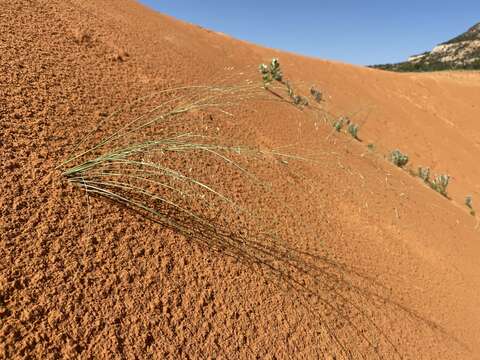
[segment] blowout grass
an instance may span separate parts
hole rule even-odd
[[[380,351],[368,338],[382,338],[389,348],[399,354],[390,338],[351,297],[370,299],[374,303],[380,301],[418,321],[417,315],[371,292],[353,285],[357,280],[348,281],[348,277],[361,278],[356,272],[329,259],[294,248],[277,236],[276,230],[258,226],[262,219],[255,209],[246,209],[243,204],[238,202],[229,182],[212,181],[212,177],[232,179],[236,173],[237,183],[248,182],[265,186],[248,168],[249,160],[266,161],[265,155],[284,158],[301,159],[301,157],[232,144],[200,130],[204,124],[198,119],[204,115],[232,116],[238,108],[254,110],[255,103],[265,101],[295,104],[284,85],[275,80],[266,88],[261,84],[249,82],[233,86],[186,86],[161,91],[147,98],[149,103],[156,103],[146,111],[120,126],[117,130],[98,139],[100,124],[79,141],[74,152],[59,167],[68,182],[83,189],[89,194],[99,196],[132,209],[149,219],[176,231],[210,250],[219,251],[249,264],[256,264],[285,282],[287,286],[301,291],[305,305],[316,309],[311,313],[318,317],[318,326],[326,332],[326,343],[348,359],[352,353],[347,347],[352,338],[360,339],[378,356]],[[354,319],[349,318],[348,312],[356,313],[365,320],[365,326],[359,327]],[[295,107],[301,111],[322,111],[319,106]],[[343,332],[338,332],[328,324],[342,322]],[[231,218],[237,222],[232,229]]]
[[[89,193],[98,195],[147,213],[158,221],[183,233],[190,231],[180,223],[188,218],[214,228],[215,224],[205,216],[209,209],[218,207],[218,201],[240,209],[230,197],[222,193],[200,176],[201,170],[185,169],[182,164],[195,164],[195,159],[202,159],[206,162],[219,162],[249,177],[254,177],[236,160],[240,157],[261,155],[261,151],[240,146],[224,145],[216,138],[207,135],[179,131],[183,126],[176,127],[175,123],[185,121],[186,114],[202,111],[216,112],[229,115],[228,109],[250,100],[265,100],[272,97],[257,84],[246,83],[240,86],[199,86],[179,87],[162,91],[157,94],[164,99],[160,103],[104,138],[83,150],[70,156],[61,166],[64,175],[69,182],[84,189]],[[90,132],[80,143],[88,143],[94,132]]]

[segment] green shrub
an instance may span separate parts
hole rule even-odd
[[[394,164],[399,167],[402,167],[406,165],[407,164],[409,160],[408,155],[402,153],[400,150],[396,149],[397,150],[393,150],[390,154],[390,161]]]

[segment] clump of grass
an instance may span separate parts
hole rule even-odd
[[[374,151],[375,149],[375,144],[371,143],[370,142],[367,146],[367,147],[370,151]]]
[[[465,204],[470,210],[470,214],[473,216],[475,216],[475,210],[473,208],[473,197],[471,195],[467,195],[465,198]]]
[[[408,155],[402,153],[400,150],[396,149],[391,152],[389,156],[390,161],[395,165],[399,167],[403,167],[408,163],[409,159]]]
[[[426,167],[419,167],[418,170],[418,175],[425,183],[429,183],[430,181],[430,168]]]
[[[354,139],[359,140],[358,136],[359,126],[359,125],[354,123],[350,123],[347,128],[347,131]]]
[[[90,194],[96,194],[143,212],[157,221],[184,233],[190,231],[187,223],[197,222],[214,230],[216,224],[197,209],[213,209],[218,206],[218,202],[233,205],[229,197],[216,189],[198,173],[179,168],[168,166],[168,161],[176,158],[179,164],[185,163],[181,158],[210,158],[247,174],[236,158],[255,155],[255,151],[245,147],[222,144],[215,138],[182,130],[167,131],[169,125],[173,129],[181,128],[182,121],[186,121],[188,114],[207,111],[224,115],[232,115],[226,110],[249,100],[265,100],[267,95],[258,84],[246,83],[241,85],[227,86],[188,86],[165,90],[156,94],[162,99],[161,103],[86,149],[71,156],[60,166],[69,183],[80,187]],[[95,139],[97,134],[91,132],[80,144],[88,142],[88,138]]]
[[[450,180],[450,176],[448,175],[443,174],[437,176],[430,182],[430,186],[436,191],[442,195],[446,197],[448,196],[447,193],[447,188],[449,184]]]

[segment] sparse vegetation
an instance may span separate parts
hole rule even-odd
[[[468,208],[473,209],[473,197],[471,195],[467,195],[469,196],[466,196],[465,200],[465,204]]]
[[[347,129],[347,131],[354,139],[359,140],[358,136],[359,126],[359,125],[354,123],[350,123]]]
[[[266,87],[275,80],[276,81],[282,82],[283,80],[283,76],[278,59],[274,58],[273,58],[269,66],[265,64],[260,64],[259,66],[259,70],[262,75],[263,82],[265,87]]]
[[[418,170],[418,175],[424,182],[429,183],[430,179],[430,168],[426,167],[419,167]]]
[[[430,186],[436,191],[442,195],[446,197],[447,197],[447,188],[449,184],[450,180],[450,176],[448,175],[443,174],[437,176],[430,182]]]
[[[399,167],[403,167],[408,163],[409,159],[408,155],[402,153],[400,150],[396,149],[391,152],[389,158],[392,163]]]
[[[310,93],[312,97],[313,97],[316,102],[320,103],[323,99],[323,94],[313,86],[312,86],[310,90]]]
[[[269,66],[265,64],[259,64],[259,70],[262,75],[263,84],[265,88],[273,92],[274,88],[272,85],[274,81],[279,83],[284,86],[288,96],[293,104],[298,106],[303,107],[309,106],[309,102],[306,97],[298,94],[291,85],[289,81],[285,80],[282,72],[280,64],[278,59],[273,58]],[[317,102],[320,102],[322,97],[321,92],[312,87],[311,89],[311,93],[314,98]]]
[[[475,216],[475,210],[473,208],[473,197],[471,195],[467,195],[465,198],[465,204],[470,210],[470,214],[473,216]]]
[[[150,218],[187,236],[204,236],[196,232],[211,233],[217,232],[218,226],[216,219],[204,214],[213,213],[222,203],[229,209],[241,210],[228,195],[218,190],[205,178],[201,174],[201,169],[170,166],[168,160],[177,159],[172,164],[183,164],[191,158],[209,160],[248,176],[252,176],[239,163],[244,156],[258,156],[258,151],[239,146],[222,144],[218,139],[189,132],[175,130],[171,133],[165,131],[165,126],[187,121],[191,113],[197,111],[219,112],[218,114],[229,114],[226,110],[250,99],[272,98],[257,83],[234,86],[194,86],[169,89],[157,94],[159,103],[150,111],[136,118],[100,141],[91,132],[82,142],[95,141],[93,145],[71,156],[60,166],[69,183],[80,187],[90,194],[102,196],[140,212]]]
[[[332,123],[334,129],[338,132],[340,132],[343,128],[346,125],[350,124],[350,120],[346,117],[345,116],[341,116],[336,120]]]
[[[333,124],[334,129],[338,132],[340,132],[342,130],[343,124],[342,119],[338,119],[340,120],[336,120]]]
[[[279,88],[270,87],[275,81],[283,85],[288,97],[294,105],[304,107],[310,106],[307,98],[297,94],[291,85],[289,81],[284,80],[279,61],[273,58],[269,66],[262,64],[258,67],[262,76],[264,87],[275,94],[274,89],[278,90]],[[411,169],[409,171],[411,175],[416,176],[420,178],[433,189],[447,198],[447,190],[450,180],[450,175],[438,175],[433,180],[430,178],[431,172],[429,167],[418,167],[417,173]],[[346,116],[342,116],[331,122],[335,131],[340,132],[346,127],[346,132],[355,139],[359,140],[358,133],[360,128],[358,124],[354,123]],[[391,151],[388,158],[391,163],[403,169],[408,163],[409,159],[408,155],[403,153],[400,150],[396,149]],[[321,102],[323,98],[323,94],[313,86],[310,89],[310,94],[317,104]],[[471,213],[475,213],[472,207],[471,197],[466,197],[465,204],[471,209]],[[375,148],[374,144],[368,144],[367,147],[372,152]]]

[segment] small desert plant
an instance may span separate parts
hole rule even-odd
[[[389,157],[391,162],[396,165],[396,166],[401,167],[405,166],[408,162],[409,160],[408,155],[402,153],[400,150],[396,149],[391,152]]]
[[[435,177],[435,178],[430,184],[432,188],[433,189],[439,193],[446,197],[447,195],[447,188],[449,184],[450,178],[450,177],[451,176],[442,174]]]
[[[465,204],[468,208],[473,209],[473,197],[471,195],[467,195],[469,196],[466,196],[465,200]]]
[[[334,129],[338,132],[340,132],[343,128],[345,125],[349,125],[350,124],[350,120],[346,117],[345,116],[341,116],[341,117],[334,121],[333,124]]]
[[[424,182],[428,183],[430,180],[430,168],[426,167],[419,167],[418,170],[418,175]]]
[[[265,64],[260,64],[259,66],[259,70],[262,75],[263,82],[265,87],[266,87],[275,80],[276,81],[282,82],[283,81],[283,77],[282,73],[278,59],[274,58],[273,58],[269,66]]]
[[[338,132],[340,132],[343,126],[343,124],[341,120],[341,119],[337,120],[333,123],[333,125],[334,129]]]
[[[308,100],[304,97],[299,95],[293,95],[292,100],[295,105],[306,106],[310,105],[309,104]]]
[[[301,107],[307,107],[310,105],[307,97],[298,94],[291,85],[289,81],[284,78],[280,65],[279,60],[274,57],[269,65],[263,64],[259,64],[259,71],[262,75],[263,84],[265,88],[279,98],[284,99],[284,97],[280,94],[285,90],[288,97],[294,105]],[[310,91],[312,95],[317,102],[321,102],[322,95],[320,92],[312,87]]]
[[[370,151],[374,151],[375,149],[375,144],[371,143],[370,142],[367,146],[367,147]]]
[[[287,89],[287,93],[293,104],[299,106],[308,106],[309,104],[308,99],[295,93],[295,92],[289,81],[285,81],[284,80],[283,85],[284,83]]]
[[[314,87],[312,86],[310,90],[310,93],[312,97],[313,97],[315,101],[319,103],[321,102],[323,98],[323,94],[318,90]]]
[[[467,195],[465,199],[465,204],[470,210],[470,214],[473,216],[475,216],[475,210],[473,208],[473,197],[471,195]]]
[[[358,140],[358,137],[359,125],[354,123],[350,123],[347,129],[347,131],[353,138]]]

